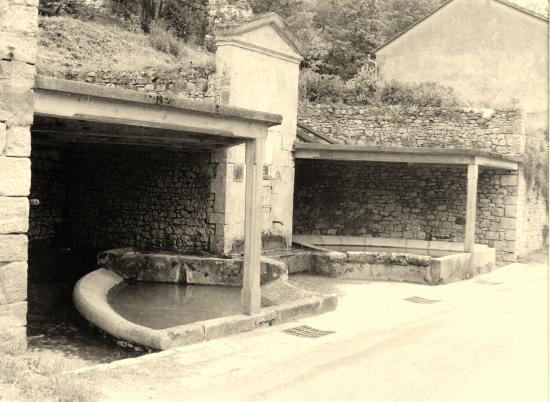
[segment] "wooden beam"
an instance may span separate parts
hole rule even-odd
[[[475,232],[476,216],[477,194],[478,174],[479,166],[475,164],[469,164],[467,171],[467,191],[466,214],[466,219],[464,241],[464,252],[473,252],[475,243]]]
[[[263,173],[264,152],[265,142],[263,138],[247,141],[245,155],[246,162],[245,217],[244,259],[242,297],[242,309],[244,314],[250,315],[259,313],[261,306],[260,271],[261,247],[261,196]]]

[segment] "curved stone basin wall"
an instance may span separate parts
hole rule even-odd
[[[116,273],[125,279],[132,279],[141,281],[230,286],[242,286],[243,259],[229,259],[186,255],[158,252],[142,252],[127,248],[104,251],[98,255],[97,268],[106,268]],[[277,279],[288,279],[287,266],[282,262],[269,258],[261,257],[261,274],[260,279],[262,285]]]
[[[240,314],[205,320],[163,329],[155,329],[134,323],[122,316],[109,304],[108,295],[114,287],[129,279],[148,281],[211,285],[240,286],[242,279],[242,260],[213,258],[161,253],[136,252],[130,249],[116,249],[101,253],[98,257],[98,269],[82,277],[74,287],[73,298],[76,307],[80,314],[94,325],[117,339],[121,339],[133,345],[141,345],[153,350],[162,350],[251,330],[258,327],[278,324],[307,316],[334,310],[337,304],[337,296],[332,294],[321,294],[297,288],[288,283],[287,267],[283,262],[263,257],[261,267],[262,295],[271,305],[261,309],[260,314],[248,315]]]

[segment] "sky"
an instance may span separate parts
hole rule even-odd
[[[540,12],[548,9],[548,1],[546,0],[509,0],[509,1],[529,9],[532,9]]]

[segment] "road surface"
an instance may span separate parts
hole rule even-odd
[[[341,295],[339,306],[335,312],[286,324],[108,365],[83,373],[99,383],[104,401],[385,401],[518,401],[539,402],[548,401],[548,267],[540,264],[514,264],[468,281],[436,287],[411,284],[325,280]],[[336,333],[312,339],[289,335],[281,330],[306,325]],[[414,296],[437,301],[431,304],[415,303],[404,299]]]

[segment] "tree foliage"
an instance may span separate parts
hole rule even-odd
[[[303,66],[321,75],[336,75],[345,81],[354,77],[369,59],[369,55],[380,45],[397,33],[405,29],[441,4],[444,0],[209,0],[110,0],[111,12],[120,18],[127,21],[130,29],[139,29],[150,34],[153,25],[165,27],[170,34],[185,41],[203,44],[206,33],[212,31],[213,25],[231,20],[238,20],[240,14],[274,12],[281,15],[303,45],[304,61]],[[42,12],[50,14],[74,13],[78,14],[78,4],[87,4],[85,0],[39,0]]]
[[[304,45],[305,59],[304,63],[307,68],[324,75],[337,75],[343,79],[351,79],[367,61],[371,53],[379,46],[397,33],[405,29],[440,5],[443,0],[314,0],[307,1],[298,0],[249,0],[252,10],[256,13],[275,12],[282,16]]]

